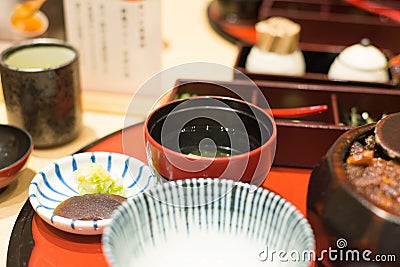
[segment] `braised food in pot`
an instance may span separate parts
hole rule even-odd
[[[350,182],[354,187],[357,192],[376,205],[387,211],[396,215],[400,216],[400,163],[395,160],[387,158],[384,154],[380,152],[380,148],[376,145],[375,136],[371,134],[354,142],[350,147],[349,154],[344,165],[347,176]]]

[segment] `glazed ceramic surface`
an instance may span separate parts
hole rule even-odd
[[[250,72],[254,73],[267,74],[275,74],[299,76],[304,75],[306,67],[304,57],[300,50],[295,50],[294,52],[287,54],[278,54],[273,52],[269,52],[263,51],[256,46],[253,46],[247,58],[246,65],[246,69]]]
[[[33,149],[33,144],[32,139],[29,133],[24,130],[20,128],[9,125],[0,125],[0,189],[6,186],[16,179],[19,172],[23,170],[30,155]]]
[[[336,241],[344,238],[347,242],[345,249],[358,249],[359,251],[368,250],[372,251],[371,259],[376,255],[394,255],[399,260],[400,254],[398,249],[400,246],[400,218],[380,208],[364,197],[361,194],[357,193],[348,180],[344,167],[344,163],[351,145],[355,140],[374,134],[375,124],[370,124],[350,130],[339,137],[312,172],[308,189],[307,206],[308,211],[307,215],[312,225],[320,226],[322,225],[326,232],[322,233],[327,236],[331,246],[336,246]],[[399,266],[399,261],[394,262],[387,262],[388,266],[394,265]]]
[[[387,59],[384,53],[374,46],[370,44],[368,40],[363,39],[360,44],[355,44],[344,49],[333,62],[328,73],[328,78],[331,79],[357,81],[372,82],[385,83],[389,82],[389,77],[387,69]]]
[[[103,250],[110,265],[114,267],[133,266],[264,266],[269,264],[291,266],[310,266],[310,260],[303,260],[283,262],[272,256],[273,251],[280,250],[293,253],[313,250],[315,245],[313,232],[307,221],[295,207],[275,193],[243,183],[220,179],[190,179],[170,182],[159,185],[150,190],[148,194],[143,194],[133,198],[123,204],[113,216],[113,221],[109,227],[105,229],[102,239]]]
[[[82,126],[82,118],[78,53],[74,48],[60,40],[52,39],[33,39],[16,44],[1,53],[0,64],[2,85],[7,114],[9,123],[25,129],[31,134],[36,147],[49,147],[63,144],[72,140],[79,134]]]
[[[79,195],[78,190],[78,184],[73,177],[73,172],[79,168],[91,162],[100,164],[110,173],[112,177],[120,177],[127,192],[125,197],[129,198],[137,194],[143,193],[154,185],[156,181],[147,165],[137,159],[122,154],[106,152],[84,152],[86,153],[75,154],[61,159],[49,165],[35,175],[29,187],[29,199],[33,208],[42,219],[49,224],[61,230],[72,233],[86,235],[92,235],[101,234],[103,230],[111,221],[111,219],[95,220],[74,220],[55,215],[53,211],[61,202],[73,196]]]

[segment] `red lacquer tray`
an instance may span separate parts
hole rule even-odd
[[[37,216],[28,201],[25,204],[18,217],[12,233],[8,249],[7,264],[8,267],[30,266],[38,267],[55,266],[73,266],[80,267],[95,266],[99,267],[108,265],[102,253],[101,242],[101,236],[85,236],[70,234],[56,229],[50,226]],[[274,191],[294,204],[299,210],[305,214],[306,210],[306,201],[309,178],[312,169],[283,168],[281,167],[272,167],[271,171],[262,187]],[[103,151],[125,153],[122,144],[122,129],[97,141],[77,152],[96,151]],[[129,149],[129,154],[147,163],[144,145],[143,124],[141,123],[124,129],[128,132],[133,141],[133,145]],[[321,237],[316,230],[315,235]]]
[[[286,17],[300,24],[302,28],[300,39],[300,43],[311,44],[320,44],[338,46],[347,46],[357,43],[363,38],[369,38],[372,43],[381,48],[390,50],[396,54],[400,53],[399,49],[400,45],[400,39],[392,36],[398,36],[400,32],[400,5],[398,1],[380,0],[332,0],[326,1],[304,0],[265,0],[261,6],[259,12],[258,17],[254,18],[254,22],[248,20],[244,21],[229,22],[221,16],[217,0],[210,1],[207,11],[207,15],[210,26],[220,35],[227,40],[233,43],[245,45],[253,45],[256,41],[256,35],[254,24],[259,20],[274,16],[281,16]],[[331,34],[334,32],[339,34]]]

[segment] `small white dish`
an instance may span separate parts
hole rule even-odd
[[[77,169],[91,162],[99,163],[110,173],[112,177],[121,177],[123,185],[127,190],[126,198],[130,198],[136,195],[146,191],[156,184],[156,179],[152,174],[148,166],[139,160],[129,156],[117,153],[103,152],[85,152],[62,158],[47,166],[35,175],[29,187],[29,199],[32,206],[36,212],[44,221],[58,229],[75,234],[88,235],[95,235],[102,234],[104,227],[110,224],[112,219],[94,220],[74,220],[56,215],[52,212],[61,202],[71,197],[79,195],[78,190],[78,185],[73,176],[73,172]]]
[[[16,37],[28,38],[32,38],[37,37],[43,34],[48,30],[49,26],[49,20],[47,16],[41,11],[40,10],[36,12],[34,16],[42,25],[39,29],[30,31],[24,31],[20,29],[19,29],[14,25],[10,22],[10,27],[12,31]]]

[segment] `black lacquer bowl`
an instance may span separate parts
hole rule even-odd
[[[28,160],[33,149],[33,142],[31,137],[29,133],[21,128],[9,125],[0,124],[0,189],[5,187],[18,178],[18,174],[24,169]]]

